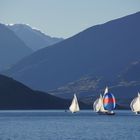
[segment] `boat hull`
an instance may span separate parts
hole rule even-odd
[[[96,112],[100,115],[115,115],[115,112]]]
[[[140,115],[140,111],[139,111],[135,113],[138,115]]]

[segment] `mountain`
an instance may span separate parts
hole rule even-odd
[[[74,36],[54,45],[40,50],[27,57],[18,63],[13,67],[4,73],[22,82],[32,88],[44,91],[48,91],[54,95],[60,91],[62,96],[66,96],[65,91],[61,92],[63,88],[70,87],[72,82],[74,86],[74,90],[69,89],[71,93],[77,92],[81,95],[87,96],[92,94],[93,96],[100,92],[107,85],[112,88],[116,86],[117,88],[119,85],[119,76],[131,63],[140,59],[140,38],[139,40],[140,32],[140,27],[139,29],[140,21],[140,12],[121,18],[111,21],[101,25],[94,26],[85,30]],[[79,88],[88,89],[82,93]],[[87,77],[89,77],[89,80],[82,80]],[[123,95],[123,89],[122,92],[117,94]],[[85,88],[85,82],[88,82]],[[90,83],[91,87],[89,85]]]
[[[0,75],[0,109],[68,109],[69,106],[71,101],[58,98],[53,96],[46,93],[41,92],[39,91],[35,91],[29,88],[21,83],[16,81],[11,78],[5,77],[7,76]],[[80,102],[80,103],[81,108],[90,107]]]
[[[24,57],[32,53],[32,50],[26,46],[24,42],[19,39],[15,34],[15,33],[6,27],[5,25],[1,24],[0,25],[0,70],[2,70],[10,67]]]
[[[140,60],[138,60],[136,61],[131,63],[120,75],[121,82],[122,81],[123,81],[130,82],[128,81],[138,82],[139,81],[140,83],[140,78],[139,74],[140,70]]]
[[[7,25],[8,28],[15,32],[15,33],[19,38],[25,42],[25,44],[33,50],[35,51],[42,48],[55,44],[63,40],[63,38],[61,38],[51,37],[43,33],[39,30],[32,28],[28,25],[24,24],[14,24],[12,25]]]

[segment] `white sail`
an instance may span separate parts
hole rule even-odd
[[[134,112],[135,112],[135,110],[133,106],[135,104],[137,97],[135,97],[132,101],[130,105],[131,110]]]
[[[94,102],[93,107],[94,111],[97,112],[106,112],[105,108],[104,110],[103,102],[103,98],[101,94],[100,93],[100,97]]]
[[[99,111],[101,107],[100,102],[99,103],[100,98],[97,98],[94,103],[93,106],[94,111],[97,112]]]
[[[107,92],[108,94],[108,87],[106,87],[104,92],[104,96]]]
[[[79,106],[78,101],[75,93],[74,96],[74,97],[71,104],[69,108],[69,110],[73,113],[80,111],[80,110]]]
[[[104,109],[103,99],[102,95],[100,95],[101,105],[100,111],[102,112],[106,112],[108,111]]]
[[[132,101],[130,105],[132,111],[135,112],[140,112],[140,94],[138,92],[138,96],[132,100]]]

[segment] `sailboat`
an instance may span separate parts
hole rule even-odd
[[[106,87],[104,93],[103,98],[101,94],[100,93],[100,97],[95,101],[93,105],[94,111],[98,113],[99,114],[103,114],[112,115],[116,114],[112,111],[115,109],[116,103],[114,95],[111,93],[109,93],[108,88],[109,87]]]
[[[69,109],[72,113],[76,113],[76,112],[80,111],[79,105],[78,102],[76,95],[75,93],[71,104],[69,108]]]
[[[133,99],[130,105],[131,110],[137,114],[140,114],[140,93],[138,93],[138,96]]]
[[[94,101],[93,107],[94,111],[98,113],[99,114],[103,114],[107,112],[108,111],[104,109],[103,102],[103,98],[101,94],[100,93],[100,97],[96,99],[95,103]]]

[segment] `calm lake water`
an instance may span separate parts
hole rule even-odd
[[[0,111],[0,140],[140,140],[140,116],[136,115],[135,115],[130,111],[116,111],[116,115],[114,116],[98,115],[91,110],[86,111],[82,111],[78,113],[74,114],[72,114],[69,112],[65,112],[62,110],[57,111],[53,110],[55,111]]]

